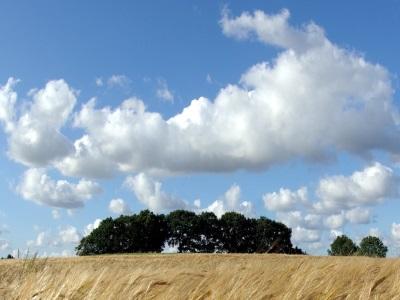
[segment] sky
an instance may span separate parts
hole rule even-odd
[[[399,61],[396,56],[400,51],[400,1],[306,1],[148,1],[141,3],[129,1],[13,1],[0,2],[0,255],[30,252],[45,256],[73,255],[75,245],[105,218],[134,213],[147,208],[157,213],[167,213],[172,210],[213,211],[218,217],[227,211],[237,211],[249,217],[265,216],[283,222],[292,229],[292,243],[312,254],[324,256],[333,238],[344,233],[358,243],[366,235],[379,236],[388,247],[390,256],[400,255],[400,195],[398,186],[400,175]]]

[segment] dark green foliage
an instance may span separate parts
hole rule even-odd
[[[107,218],[100,223],[99,227],[92,231],[88,236],[83,238],[76,249],[78,255],[87,255],[111,253],[147,252],[161,252],[163,246],[167,236],[167,227],[164,215],[156,215],[148,210],[144,210],[137,215],[127,216],[121,216],[115,219]]]
[[[147,209],[136,215],[122,216],[115,219],[109,218],[103,220],[98,227],[87,236],[83,238],[76,248],[77,255],[88,255],[112,253],[157,252],[161,252],[165,242],[172,246],[177,246],[179,252],[199,252],[209,253],[220,252],[243,253],[265,252],[295,254],[305,254],[299,249],[293,247],[290,241],[291,230],[281,223],[262,217],[258,219],[248,218],[238,213],[232,212],[225,213],[219,220],[213,212],[204,212],[198,215],[193,212],[182,210],[173,211],[166,216],[154,214]]]
[[[219,252],[222,248],[220,223],[217,217],[214,213],[210,212],[204,212],[197,216],[197,225],[196,227],[198,231],[197,236],[198,241],[196,248],[196,252],[201,252],[208,253]]]
[[[256,221],[253,219],[248,219],[244,216],[238,213],[234,212],[228,212],[221,216],[220,222],[221,226],[221,231],[222,251],[233,253],[249,253],[254,252],[255,248],[255,244],[256,226],[255,227]]]
[[[285,225],[281,223],[270,220],[264,217],[260,217],[260,218],[256,220],[256,247],[255,251],[261,253],[267,252],[268,253],[290,253],[290,251],[298,252],[297,250],[293,249],[291,241],[291,230]],[[301,253],[295,253],[298,254],[303,254]]]
[[[378,257],[386,257],[386,252],[387,254],[388,249],[378,237],[370,236],[366,236],[368,237],[363,238],[360,244],[360,248],[358,252],[358,254],[363,256]]]
[[[169,238],[168,243],[172,246],[178,246],[178,252],[196,252],[197,247],[199,238],[199,231],[198,226],[197,215],[193,212],[182,210],[177,210],[172,212],[167,216],[167,220],[169,232]]]
[[[356,245],[350,238],[345,235],[341,235],[336,238],[331,245],[329,251],[328,249],[328,254],[332,256],[349,256],[353,255],[358,251],[358,247]]]

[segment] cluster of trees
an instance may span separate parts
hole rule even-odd
[[[368,236],[363,238],[358,247],[350,238],[345,235],[341,235],[336,238],[330,246],[330,249],[328,250],[328,254],[334,256],[349,256],[356,255],[360,256],[381,257],[386,257],[388,249],[378,237],[372,236]]]
[[[271,253],[305,254],[302,250],[292,245],[291,240],[291,229],[281,223],[263,217],[257,218],[247,218],[241,214],[234,212],[227,212],[218,219],[213,212],[204,212],[198,215],[191,211],[179,210],[173,211],[167,215],[155,214],[147,209],[137,214],[115,218],[106,218],[100,223],[99,227],[95,229],[87,236],[82,239],[76,249],[77,255],[90,255],[112,253],[153,252],[161,252],[165,244],[177,248],[178,252],[212,253],[217,252],[242,253],[266,252]]]
[[[9,254],[5,257],[1,257],[1,259],[14,259],[14,257],[10,254]]]

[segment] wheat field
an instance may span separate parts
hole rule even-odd
[[[152,254],[150,255],[116,255],[88,257],[9,260],[0,261],[0,299],[400,299],[400,259],[380,259],[361,257],[323,257],[256,254]]]

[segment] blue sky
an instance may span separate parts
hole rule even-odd
[[[325,254],[332,237],[343,231],[356,240],[370,233],[378,235],[388,244],[392,255],[397,255],[400,241],[398,180],[399,124],[398,82],[400,42],[397,30],[400,26],[400,1],[337,1],[329,3],[313,1],[189,2],[178,1],[134,3],[130,1],[57,1],[3,1],[0,5],[0,100],[1,142],[0,171],[0,255],[27,249],[46,255],[71,254],[76,243],[93,225],[95,220],[148,208],[162,213],[180,207],[197,211],[211,210],[217,213],[234,210],[253,216],[264,215],[284,222],[294,229],[294,243],[315,254]]]

